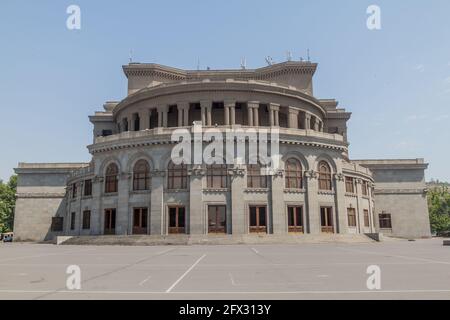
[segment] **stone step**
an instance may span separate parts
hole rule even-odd
[[[364,243],[375,242],[374,240],[365,235],[359,234],[323,234],[313,235],[309,234],[301,235],[294,235],[249,234],[245,235],[169,235],[165,236],[149,235],[140,235],[118,236],[111,235],[99,236],[87,236],[71,237],[60,244],[69,245],[112,245],[135,246],[170,245],[222,245],[245,244],[291,244],[314,243]]]

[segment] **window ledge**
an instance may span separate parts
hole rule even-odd
[[[83,196],[82,199],[84,200],[88,200],[93,198],[93,196],[91,195],[89,196]]]
[[[302,188],[301,189],[289,188],[285,188],[284,191],[284,193],[293,193],[298,194],[307,192],[306,191],[306,190]]]
[[[334,191],[330,190],[320,190],[319,189],[318,194],[327,195],[334,195],[335,193]]]
[[[151,189],[147,190],[133,190],[129,193],[132,194],[147,194],[151,193]]]
[[[347,193],[346,191],[345,196],[350,197],[357,198],[357,194],[348,192]]]
[[[186,189],[166,189],[166,192],[171,193],[180,193],[187,192],[190,190]]]
[[[246,191],[244,192],[251,193],[266,193],[270,190],[267,188],[248,188],[244,190]]]
[[[227,188],[207,188],[202,190],[204,191],[202,192],[209,193],[223,193],[231,191]]]
[[[114,192],[116,193],[103,193],[103,196],[107,197],[111,197],[118,196],[118,192]]]

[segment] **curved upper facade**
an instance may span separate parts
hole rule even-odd
[[[290,134],[301,136],[309,135],[304,131],[313,131],[324,135],[316,135],[323,139],[331,138],[327,134],[333,135],[332,140],[336,140],[335,135],[340,135],[346,143],[347,122],[351,114],[338,108],[335,100],[323,100],[313,97],[312,77],[318,65],[308,62],[294,62],[290,61],[254,70],[182,70],[154,64],[143,64],[133,63],[123,67],[125,74],[128,78],[128,96],[120,102],[108,102],[104,105],[105,111],[97,113],[89,118],[94,125],[94,138],[121,134],[125,132],[149,130],[157,128],[167,128],[190,127],[196,121],[207,127],[237,126],[260,127],[275,127],[291,129]]]

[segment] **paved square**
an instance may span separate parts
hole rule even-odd
[[[32,244],[0,244],[0,299],[450,299],[450,247],[443,247],[441,239],[410,241],[392,241],[380,243],[350,244],[255,245],[211,246],[165,246],[143,247],[108,246],[63,246]],[[66,270],[69,265],[78,265],[81,269],[82,288],[78,291],[71,291],[66,288]],[[381,291],[371,291],[365,286],[369,275],[365,272],[370,264],[381,267]]]

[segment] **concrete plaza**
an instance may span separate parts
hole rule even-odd
[[[388,241],[380,243],[336,244],[265,245],[179,246],[61,246],[38,244],[0,244],[0,299],[227,299],[450,299],[450,247],[444,247],[441,239],[411,241]],[[66,287],[68,265],[78,265],[81,269],[81,290],[70,291]],[[369,290],[365,284],[369,276],[366,271],[371,264],[381,267],[381,290]]]

